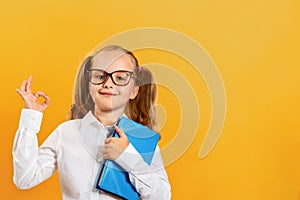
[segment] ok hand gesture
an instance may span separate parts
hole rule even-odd
[[[24,80],[22,84],[20,89],[16,89],[16,91],[22,98],[25,104],[24,108],[31,109],[42,112],[49,106],[50,100],[49,98],[44,92],[38,91],[33,94],[32,93],[30,88],[32,81],[32,76],[30,76],[28,80]],[[40,104],[37,100],[41,97],[45,100],[41,103]]]

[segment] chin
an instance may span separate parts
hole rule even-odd
[[[109,112],[110,110],[110,113],[113,109],[112,106],[102,106],[97,109],[101,112]]]

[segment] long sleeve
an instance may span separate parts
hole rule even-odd
[[[13,153],[14,175],[13,179],[16,186],[21,189],[27,189],[32,187],[40,183],[51,176],[55,172],[56,168],[56,160],[55,145],[56,145],[55,138],[56,134],[52,134],[47,140],[44,144],[46,144],[39,149],[38,146],[37,133],[39,132],[43,114],[40,112],[28,109],[22,109],[19,125],[15,138],[13,148]]]
[[[142,157],[130,143],[129,145],[125,150],[115,161],[117,163],[129,173],[129,177],[131,182],[135,187],[140,194],[143,200],[166,200],[171,199],[171,195],[170,186],[167,175],[165,171],[162,159],[160,153],[159,147],[157,147],[154,154],[153,159],[150,166],[144,161]]]
[[[21,114],[19,126],[14,140],[13,153],[14,175],[13,179],[16,186],[21,189],[27,189],[35,186],[48,178],[58,169],[63,199],[88,199],[92,200],[101,199],[117,199],[106,193],[94,190],[96,177],[100,166],[97,160],[99,145],[101,146],[105,137],[101,132],[97,135],[99,128],[99,122],[93,117],[92,113],[88,114],[82,119],[74,120],[70,120],[61,124],[54,130],[40,147],[38,147],[37,133],[39,132],[43,115],[37,111],[27,109],[23,109]],[[146,163],[134,147],[130,144],[127,148],[117,159],[121,166],[128,171],[130,180],[140,194],[143,200],[166,200],[170,199],[171,193],[167,175],[165,171],[158,147],[155,152],[152,162],[150,166]],[[94,143],[85,143],[85,137],[90,137]],[[90,147],[95,144],[95,147]]]

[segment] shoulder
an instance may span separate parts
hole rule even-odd
[[[60,141],[64,141],[74,137],[74,135],[76,135],[78,129],[76,125],[77,123],[78,125],[79,120],[67,120],[58,125],[54,131],[52,132],[51,137],[53,137]]]
[[[81,120],[82,119],[75,119],[73,120],[68,120],[59,124],[57,128],[60,129],[64,130],[67,129],[73,128],[77,126],[77,124],[79,124]]]

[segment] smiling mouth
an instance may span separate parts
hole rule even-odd
[[[99,92],[100,95],[107,96],[114,96],[117,95],[109,92],[108,92]]]

